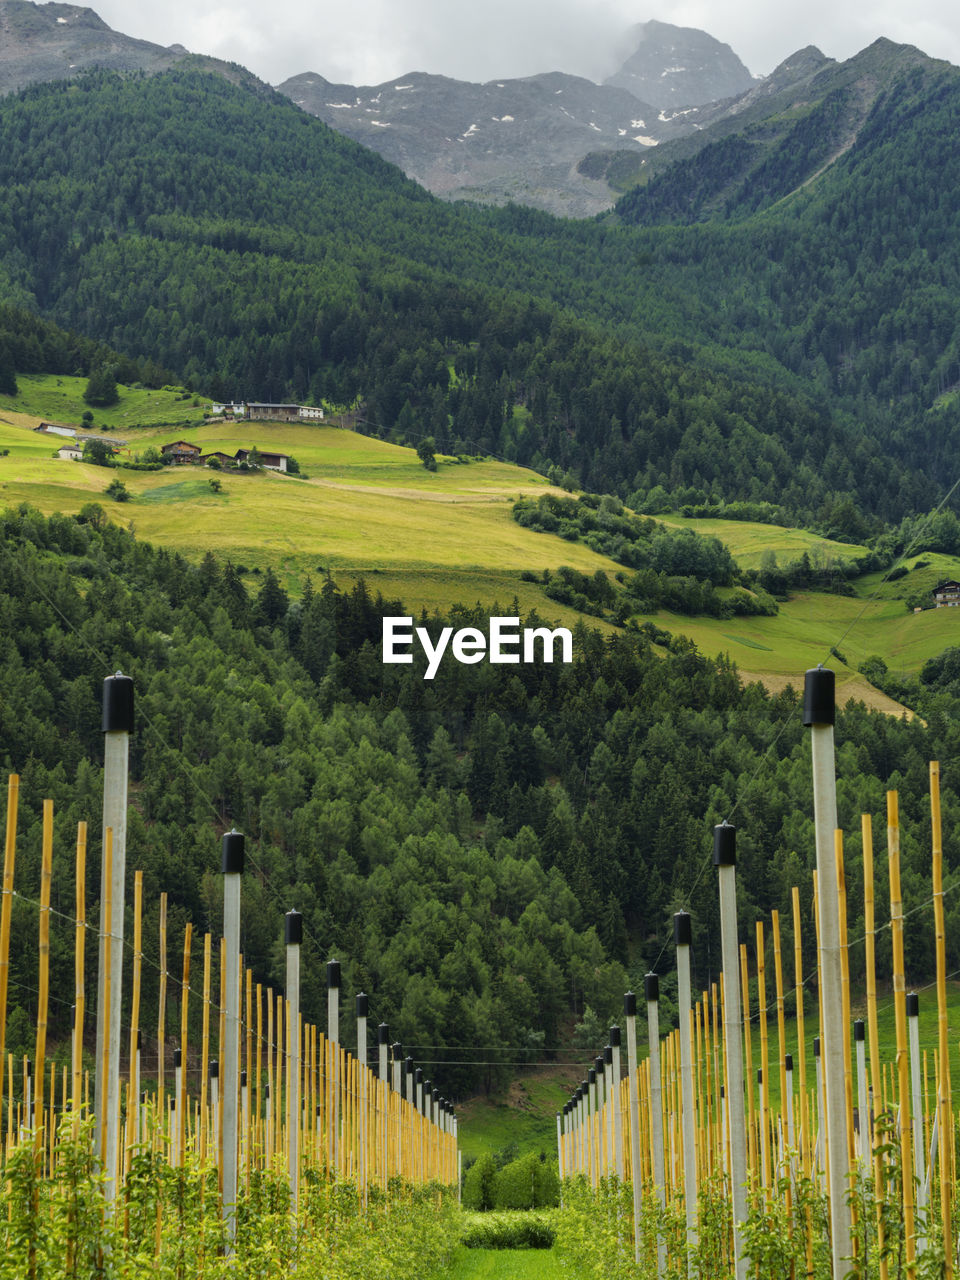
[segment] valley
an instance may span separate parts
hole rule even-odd
[[[100,502],[114,522],[136,529],[137,536],[198,560],[208,552],[242,566],[250,586],[269,567],[296,596],[308,577],[329,574],[346,588],[365,577],[368,587],[416,612],[478,603],[492,612],[507,613],[511,602],[569,627],[583,615],[546,597],[531,577],[564,565],[585,574],[623,575],[623,566],[583,545],[523,528],[510,515],[517,498],[559,491],[538,474],[498,460],[440,458],[435,473],[425,470],[414,450],[338,428],[263,422],[195,425],[202,401],[178,391],[152,396],[124,389],[115,409],[97,414],[111,431],[133,417],[159,417],[167,425],[128,427],[118,460],[132,460],[180,436],[210,452],[251,448],[294,455],[304,476],[218,472],[195,466],[169,466],[157,471],[116,470],[51,457],[63,439],[36,434],[40,419],[12,408],[26,400],[0,396],[0,468],[0,501],[12,506],[23,501],[45,513],[78,514],[89,502]],[[794,590],[774,617],[692,618],[662,610],[634,616],[634,624],[649,621],[672,634],[688,636],[705,655],[728,655],[744,675],[776,690],[795,683],[806,668],[824,660],[838,666],[838,694],[896,714],[903,710],[857,671],[868,657],[878,656],[897,674],[915,676],[926,661],[960,639],[960,622],[952,609],[907,613],[904,598],[960,572],[960,558],[926,555],[906,561],[907,575],[884,586],[878,573],[853,579],[855,594],[845,596]],[[837,564],[840,576],[867,548],[816,536],[802,529],[732,520],[666,517],[663,524],[721,539],[742,568],[757,568],[770,551],[784,565],[806,553],[815,564]],[[47,376],[25,386],[26,399],[58,404],[67,423],[80,419],[79,381]],[[104,491],[118,475],[129,492],[129,501],[115,504]],[[836,663],[830,652],[842,636],[843,664]],[[609,632],[609,624],[587,616],[586,622]]]
[[[840,1114],[813,1089],[812,1036],[820,1032],[835,1092],[841,1020],[877,1012],[873,1113],[922,1111],[918,1153],[956,1080],[960,931],[960,608],[933,607],[935,591],[960,592],[960,80],[958,68],[884,35],[837,61],[796,33],[797,51],[761,79],[714,36],[652,20],[633,29],[597,82],[559,70],[474,83],[424,71],[357,85],[312,60],[275,90],[241,66],[120,35],[88,9],[0,0],[0,762],[9,777],[0,966],[0,1133],[7,1118],[1,1270],[61,1275],[116,1257],[120,1276],[253,1274],[268,1254],[278,1273],[364,1275],[514,1274],[484,1249],[463,1250],[449,1107],[423,1117],[387,1083],[360,1026],[368,1007],[412,1085],[414,1064],[456,1108],[472,1194],[486,1177],[535,1200],[540,1178],[555,1179],[556,1113],[627,1010],[623,994],[658,987],[673,1140],[669,1212],[671,1267],[684,1270],[680,1164],[711,1170],[701,1201],[703,1280],[732,1276],[719,1065],[740,1042],[695,997],[739,976],[751,1064],[724,1097],[750,1099],[754,1244],[761,1276],[826,1273],[827,1188],[814,1177],[791,1204],[773,1193],[787,1053],[806,1056],[808,1096],[795,1093],[803,1168],[823,1163],[822,1129]],[[115,1068],[96,1051],[81,943],[101,907],[123,938],[133,912],[137,977],[116,973],[122,1036],[130,1045],[131,1092],[108,1105],[107,1124],[146,1125],[153,1163],[124,1166],[126,1214],[75,1213],[69,1194],[103,1203],[95,1147],[70,1123],[52,1131],[86,1070],[95,1090]],[[625,1187],[569,1178],[544,1272],[652,1277],[662,1223],[649,1195],[637,1267]],[[120,827],[99,822],[113,732],[101,718],[102,681],[121,671],[136,692],[121,816],[137,887],[106,875]],[[571,629],[565,661],[471,662],[494,614]],[[890,1142],[858,1175],[896,1249],[910,1250],[908,1148]],[[209,1138],[240,1098],[224,1053],[242,1019],[256,1093],[237,1146]],[[688,1011],[696,1043],[701,1155],[685,1149],[679,1065]],[[244,833],[243,932],[228,931],[220,839]],[[930,1260],[951,1230],[950,1164],[931,1169]],[[849,1066],[839,1157],[860,1139],[871,1104]],[[237,1259],[230,1252],[229,1166],[241,1151],[249,1171]],[[803,1045],[788,984],[782,1041],[774,1027],[782,958],[805,988]],[[735,827],[739,903],[718,897],[714,856]],[[411,618],[411,663],[384,661],[384,617]],[[305,1106],[288,1003],[303,945],[302,991]],[[822,663],[837,675],[830,699],[802,706],[803,672]],[[238,402],[315,421],[232,421],[217,407]],[[920,992],[909,1099],[902,992]],[[228,1022],[230,967],[243,953],[247,1006]],[[848,971],[816,962],[826,918]],[[298,1174],[300,1138],[303,1234],[290,1231]],[[641,1064],[644,1123],[661,1112]],[[877,1256],[871,1204],[858,1248]],[[30,1107],[51,1144],[30,1138]],[[741,973],[729,974],[731,924]]]

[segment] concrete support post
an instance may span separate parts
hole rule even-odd
[[[225,998],[225,1028],[223,1092],[223,1130],[222,1211],[226,1234],[228,1256],[232,1251],[236,1232],[239,1138],[238,1092],[240,1044],[240,940],[241,883],[244,866],[244,836],[233,830],[223,836],[221,865],[224,881]]]
[[[288,1172],[292,1214],[295,1220],[298,1212],[299,1178],[300,1084],[300,1037],[299,1033],[300,991],[300,956],[303,932],[302,914],[292,909],[285,917],[287,1029],[287,1106],[286,1110],[288,1157]]]
[[[698,1241],[697,1222],[698,1206],[697,1202],[696,1133],[691,1030],[690,1022],[691,993],[690,949],[692,938],[691,918],[687,912],[679,912],[674,915],[674,937],[677,959],[680,1056],[681,1062],[682,1134],[688,1275],[696,1271],[694,1260]]]
[[[102,859],[100,896],[101,908],[99,948],[95,1099],[96,1135],[95,1150],[105,1150],[104,1195],[108,1203],[114,1199],[117,1191],[117,1153],[119,1148],[121,1011],[125,891],[125,862],[128,800],[129,740],[134,726],[134,693],[132,680],[119,672],[103,681],[102,708],[102,728],[104,735],[103,850],[108,828],[112,834],[111,886],[106,885],[106,859]],[[110,1009],[106,1009],[107,948],[110,952]],[[108,900],[110,904],[110,920],[104,918]],[[100,1068],[106,1057],[107,1067],[105,1078]]]
[[[837,828],[836,784],[834,742],[835,704],[835,680],[834,671],[820,667],[806,671],[803,713],[804,726],[811,728],[811,738],[820,933],[819,966],[823,1014],[822,1049],[828,1163],[827,1187],[831,1213],[831,1251],[833,1280],[842,1280],[849,1270],[853,1253],[849,1202],[849,1172],[846,1121],[844,1036],[850,1032],[843,1024],[842,983],[838,882],[834,835]]]

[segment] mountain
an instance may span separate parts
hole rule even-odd
[[[0,0],[0,95],[20,89],[30,84],[66,79],[93,68],[126,73],[140,71],[152,74],[176,66],[192,66],[219,74],[232,81],[265,88],[257,78],[240,66],[203,55],[190,54],[180,43],[165,47],[127,36],[112,29],[90,8],[58,3],[35,4],[28,0]]]
[[[642,162],[621,152],[620,177],[644,182],[620,202],[617,213],[633,222],[695,221],[753,211],[790,194],[827,170],[856,145],[870,114],[914,73],[924,81],[941,75],[951,84],[959,74],[947,63],[934,61],[913,47],[880,39],[842,64],[826,58],[815,48],[803,49],[780,65],[767,79],[718,113],[708,108],[699,115],[697,134],[668,143]]]
[[[651,20],[633,27],[625,37],[625,44],[636,46],[617,72],[604,82],[608,85],[624,89],[665,112],[714,102],[741,95],[755,85],[755,79],[731,48],[703,31]]]
[[[731,49],[702,32],[650,21],[632,29],[625,42],[633,50],[619,71],[603,85],[559,72],[478,84],[416,72],[377,86],[334,85],[315,73],[302,73],[277,86],[302,108],[401,166],[405,173],[441,197],[491,203],[518,202],[567,216],[587,216],[609,209],[614,201],[603,165],[597,174],[579,162],[594,151],[624,153],[632,170],[640,166],[644,154],[657,144],[689,135],[700,127],[698,111],[685,109],[743,93],[757,83]]]
[[[34,4],[24,0],[0,0],[0,93],[6,93],[34,82],[61,79],[91,66],[120,71],[142,70],[157,71],[172,66],[186,56],[187,50],[178,44],[166,48],[114,32],[92,9],[61,3]]]
[[[280,92],[339,131],[379,152],[432,192],[449,199],[467,198],[501,203],[510,199],[574,216],[585,216],[610,207],[610,191],[577,173],[576,164],[586,152],[599,145],[629,149],[639,154],[662,139],[684,131],[682,126],[659,123],[656,109],[621,89],[594,85],[591,81],[557,72],[529,77],[476,84],[417,72],[374,87],[333,84],[313,72],[295,76],[278,86]]]
[[[860,539],[880,520],[930,509],[960,466],[960,337],[953,318],[960,285],[960,245],[951,219],[960,163],[942,143],[958,129],[960,73],[931,63],[896,77],[871,110],[854,147],[792,203],[697,225],[648,226],[625,201],[617,224],[560,220],[518,206],[489,210],[437,200],[380,157],[304,113],[289,101],[190,70],[124,78],[98,72],[0,100],[0,286],[4,295],[133,357],[148,357],[211,396],[363,404],[360,416],[380,433],[432,435],[443,453],[493,453],[594,492],[692,507],[733,500],[777,504],[798,523]],[[771,195],[792,181],[786,167],[770,176]],[[823,213],[823,183],[844,170]],[[723,169],[718,160],[702,178],[708,189]]]

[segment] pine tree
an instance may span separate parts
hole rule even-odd
[[[91,373],[83,396],[84,401],[90,405],[107,406],[117,403],[119,398],[115,376],[112,368],[104,366]]]

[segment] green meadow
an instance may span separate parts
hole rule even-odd
[[[204,410],[211,408],[209,399],[195,395],[185,388],[155,389],[118,385],[119,403],[108,407],[92,407],[85,404],[82,397],[87,384],[87,378],[65,375],[48,375],[17,374],[18,392],[16,396],[0,395],[0,419],[20,415],[59,424],[80,427],[83,412],[89,410],[93,415],[96,430],[115,432],[140,426],[159,423],[186,425],[202,422]]]
[[[410,608],[442,608],[456,602],[510,607],[515,596],[524,612],[537,607],[544,615],[572,623],[578,615],[545,599],[536,584],[521,581],[521,570],[555,569],[565,563],[585,572],[618,572],[619,566],[589,549],[522,529],[511,517],[512,503],[520,496],[549,486],[535,473],[492,460],[464,463],[442,459],[436,472],[425,471],[414,451],[336,428],[279,424],[216,424],[187,431],[154,428],[129,433],[121,456],[133,460],[147,448],[181,437],[209,450],[234,451],[242,445],[296,456],[306,479],[269,472],[219,473],[193,467],[171,467],[149,472],[109,469],[53,457],[60,440],[31,431],[27,422],[0,421],[0,480],[0,503],[27,502],[45,512],[77,513],[88,502],[101,502],[113,520],[133,527],[139,536],[195,557],[207,551],[230,558],[252,571],[274,567],[292,590],[299,591],[308,575],[328,570],[347,586],[361,576],[386,596],[400,596]],[[121,505],[104,496],[107,485],[119,476],[131,497]]]
[[[458,1135],[465,1162],[486,1153],[495,1154],[509,1150],[517,1155],[543,1151],[549,1156],[556,1148],[556,1116],[585,1073],[586,1065],[565,1067],[537,1067],[516,1078],[504,1095],[490,1096],[479,1095],[466,1101],[458,1110]]]
[[[655,517],[663,523],[675,527],[691,528],[703,536],[715,536],[725,543],[739,565],[744,568],[759,568],[765,553],[771,550],[775,553],[779,564],[785,565],[807,553],[815,566],[834,564],[841,560],[852,561],[866,554],[867,548],[858,544],[849,544],[823,538],[806,530],[768,524],[716,519],[689,519],[668,515]]]
[[[0,401],[0,504],[30,503],[44,512],[77,513],[87,502],[102,502],[111,519],[134,528],[138,535],[194,558],[208,551],[234,560],[252,575],[272,567],[295,594],[309,576],[328,571],[347,589],[360,577],[387,598],[401,598],[410,610],[443,609],[456,602],[507,611],[517,605],[570,625],[579,615],[546,599],[537,584],[521,580],[520,573],[569,566],[586,573],[621,573],[621,567],[583,545],[522,528],[511,517],[512,502],[550,487],[542,475],[493,459],[465,462],[442,457],[435,473],[424,469],[413,450],[332,426],[241,422],[198,425],[192,396],[184,402],[176,393],[122,389],[115,421],[98,423],[124,439],[121,458],[134,462],[145,450],[181,437],[208,451],[235,452],[239,446],[294,455],[304,478],[272,473],[214,473],[196,468],[165,468],[157,472],[117,471],[54,458],[60,440],[31,431],[41,417],[78,422],[83,379],[23,377],[19,397]],[[829,660],[837,671],[840,696],[863,698],[873,705],[898,714],[902,709],[871,686],[856,669],[876,654],[896,673],[914,673],[931,657],[960,640],[960,610],[907,611],[905,597],[930,590],[945,576],[960,576],[960,560],[931,554],[905,561],[906,573],[889,582],[877,574],[858,579],[855,598],[803,591],[782,604],[776,617],[720,619],[653,614],[656,625],[690,637],[706,655],[728,654],[745,675],[775,688],[798,681],[807,667]],[[770,549],[782,565],[806,552],[815,565],[855,559],[867,549],[820,538],[808,531],[748,522],[667,518],[663,522],[721,538],[744,568],[758,565]],[[130,502],[118,505],[105,497],[107,485],[118,475],[129,490]],[[184,415],[172,425],[125,426],[120,415],[145,421],[151,412],[165,420]]]

